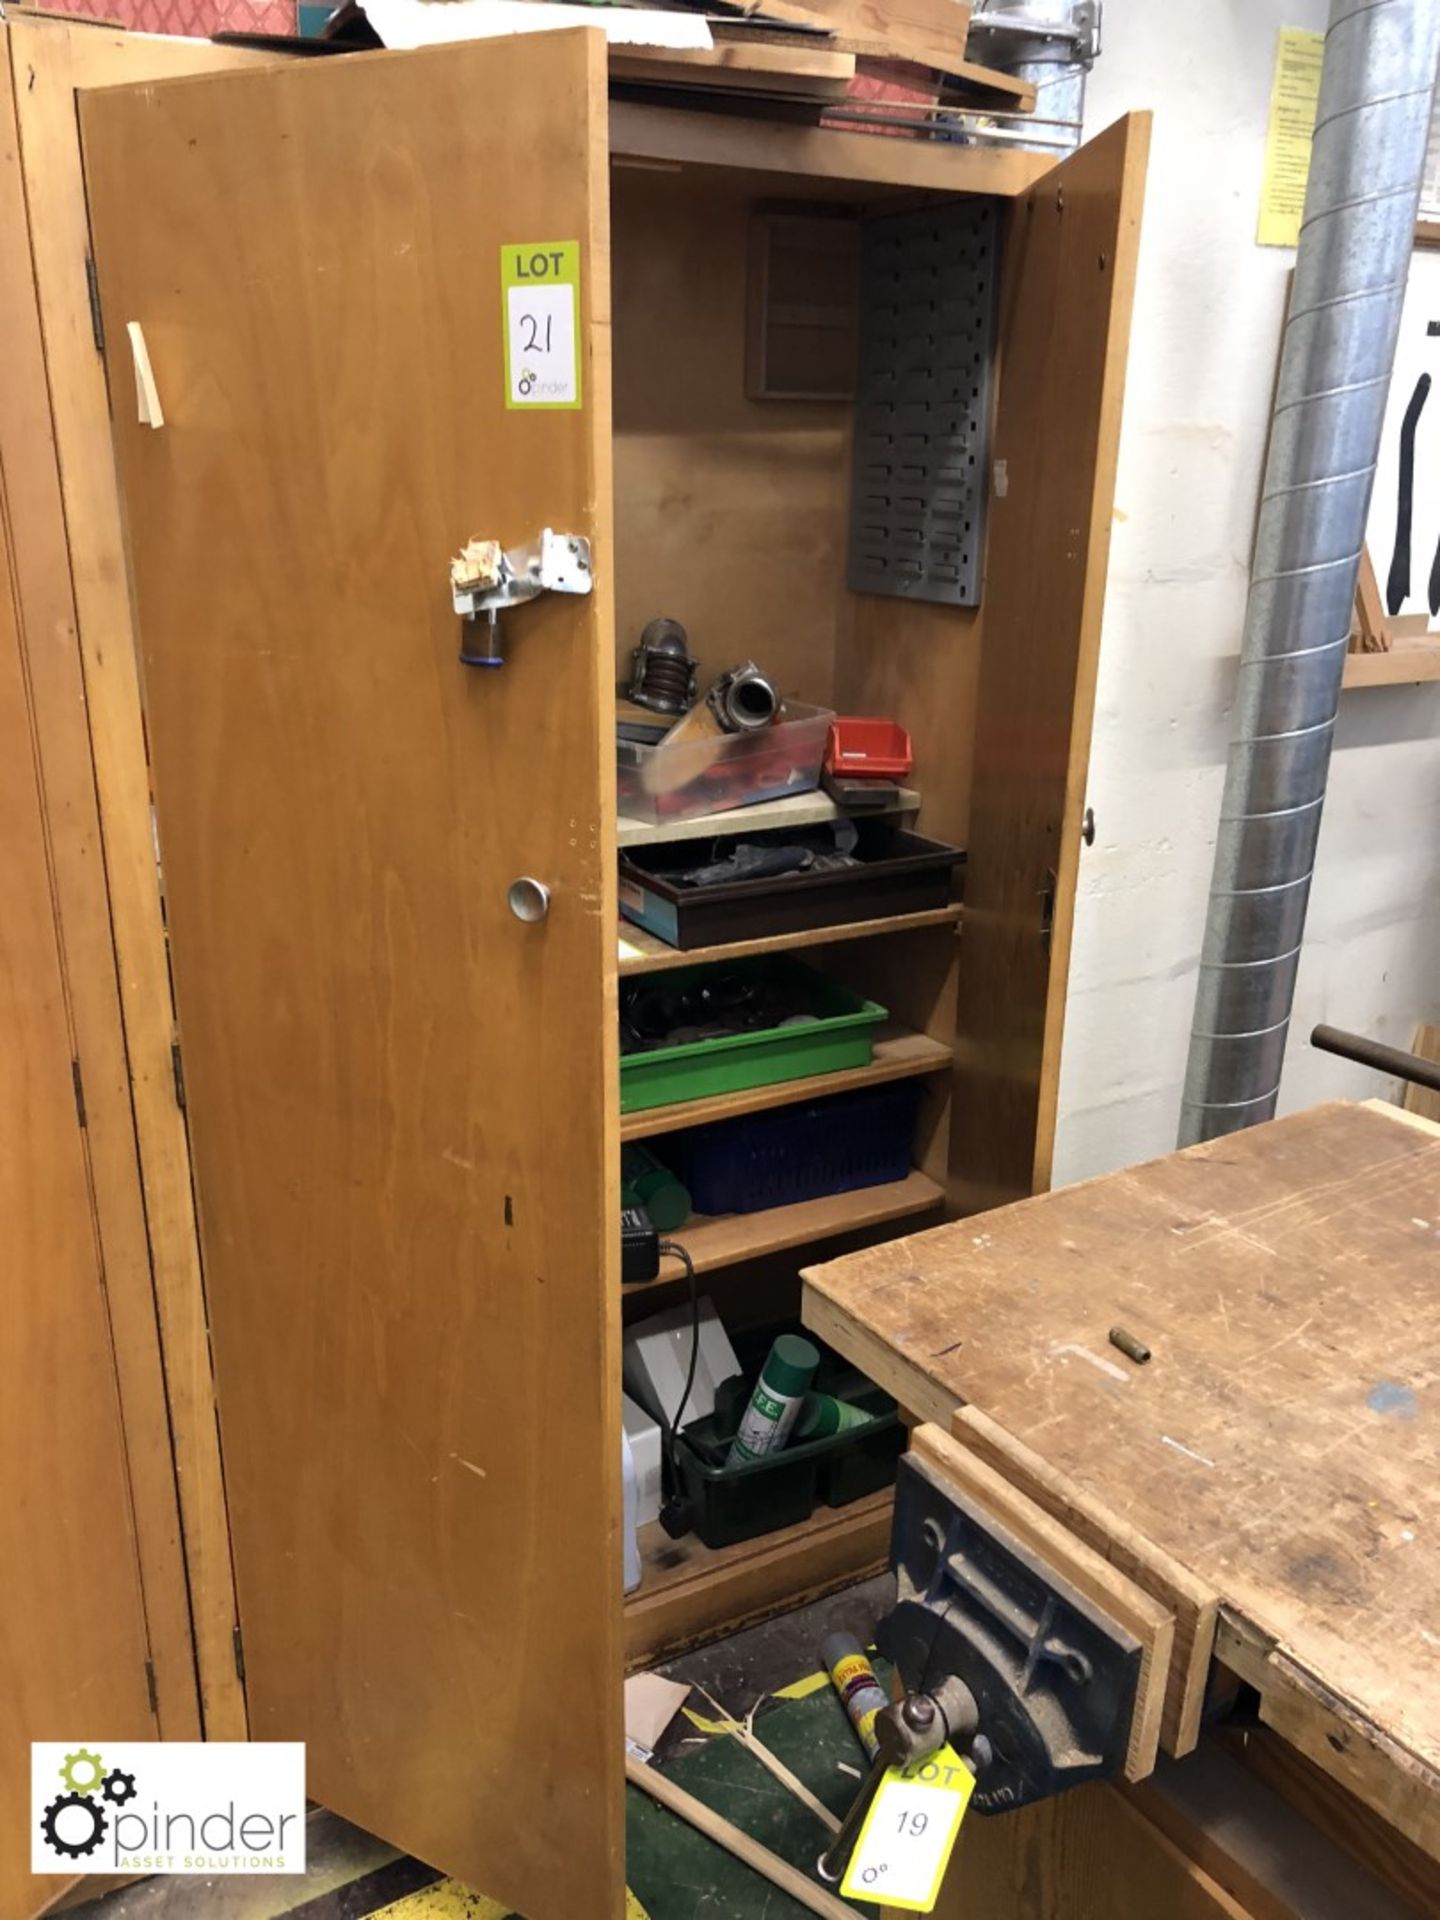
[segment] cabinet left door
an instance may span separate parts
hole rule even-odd
[[[153,1740],[156,1730],[147,1680],[148,1647],[110,1327],[88,1171],[14,599],[5,489],[0,485],[0,1087],[0,1564],[4,1571],[0,1637],[0,1916],[34,1914],[67,1883],[61,1878],[31,1876],[30,1740]]]
[[[582,30],[81,92],[80,123],[148,730],[209,1307],[252,1736],[306,1741],[311,1796],[535,1920],[612,1920],[623,1904],[614,854],[606,75],[602,37]],[[505,665],[464,664],[448,566],[472,538],[519,549],[547,528],[591,542],[592,591],[546,593],[499,615]]]

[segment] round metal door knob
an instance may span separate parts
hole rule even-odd
[[[507,902],[512,913],[520,920],[527,923],[539,923],[547,917],[550,904],[550,889],[542,882],[526,875],[511,883],[507,893]]]

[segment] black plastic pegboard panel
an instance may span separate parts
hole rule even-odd
[[[848,577],[850,590],[956,605],[977,605],[981,596],[992,386],[997,316],[999,205],[992,199],[974,198],[940,208],[867,220],[862,229],[860,339]]]

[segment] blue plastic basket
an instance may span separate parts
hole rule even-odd
[[[913,1135],[922,1089],[908,1080],[692,1128],[668,1137],[659,1148],[664,1160],[689,1189],[696,1212],[705,1215],[744,1214],[901,1180],[911,1172]]]

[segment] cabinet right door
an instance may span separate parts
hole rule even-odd
[[[952,1153],[954,1199],[967,1212],[1000,1205],[1049,1186],[1072,925],[1150,116],[1141,112],[1122,119],[1040,179],[1013,207],[1005,254],[998,400],[976,719],[965,924],[960,944],[956,1108]]]
[[[619,1353],[606,74],[603,38],[583,29],[82,92],[81,127],[172,947],[252,1735],[306,1742],[311,1796],[532,1920],[618,1920],[623,1901]],[[523,549],[546,529],[591,541],[593,591],[545,593],[499,615],[504,665],[467,664],[482,651],[451,605],[450,558],[474,539]]]

